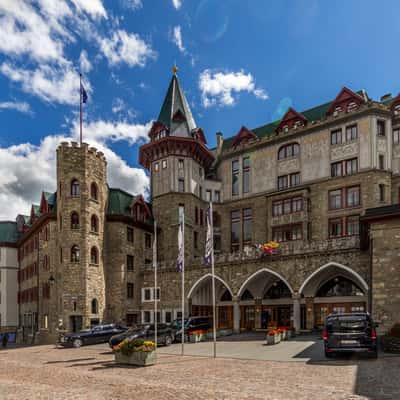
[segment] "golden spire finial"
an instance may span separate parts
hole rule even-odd
[[[175,63],[172,69],[174,75],[176,75],[178,70],[178,67],[176,65]]]

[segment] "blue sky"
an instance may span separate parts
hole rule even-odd
[[[388,92],[397,94],[400,89],[398,74],[399,57],[398,48],[400,3],[396,1],[348,1],[282,0],[278,1],[254,0],[89,0],[0,0],[0,205],[0,219],[14,219],[18,212],[27,213],[32,202],[39,202],[40,190],[55,190],[55,149],[61,140],[77,138],[78,129],[79,91],[79,69],[83,72],[89,100],[85,110],[84,139],[104,151],[109,161],[109,179],[111,186],[117,186],[134,193],[146,191],[149,178],[137,163],[138,146],[145,142],[150,124],[157,116],[172,74],[171,69],[175,61],[179,68],[178,76],[189,100],[197,125],[204,129],[210,146],[215,146],[215,132],[222,131],[225,137],[235,134],[243,124],[251,129],[278,118],[291,106],[300,111],[333,99],[344,85],[356,90],[363,88],[375,99]]]

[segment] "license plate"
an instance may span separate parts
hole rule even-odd
[[[350,344],[358,344],[358,341],[356,340],[341,340],[341,344],[347,344],[345,345]]]

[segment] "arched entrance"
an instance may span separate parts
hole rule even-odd
[[[321,267],[308,277],[302,285],[299,292],[302,297],[301,318],[301,327],[309,329],[318,328],[322,328],[327,315],[334,313],[346,313],[367,311],[367,306],[368,286],[364,279],[356,272],[349,267],[336,263],[330,263]]]
[[[190,316],[207,316],[212,317],[212,274],[207,274],[201,278],[193,285],[188,294]],[[215,276],[216,308],[216,312],[217,316],[216,320],[218,329],[233,329],[233,311],[232,292],[228,285],[223,280],[217,276]]]
[[[238,293],[240,309],[240,330],[266,329],[269,327],[289,327],[293,326],[293,301],[292,297],[293,291],[288,282],[280,275],[274,271],[267,269],[262,269],[250,276],[243,284]]]

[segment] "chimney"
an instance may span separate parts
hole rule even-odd
[[[216,133],[217,141],[217,147],[219,150],[222,146],[223,142],[223,136],[222,132],[218,132]]]
[[[381,95],[380,101],[383,102],[391,99],[392,98],[392,94],[390,93],[388,93],[386,94],[382,96]]]

